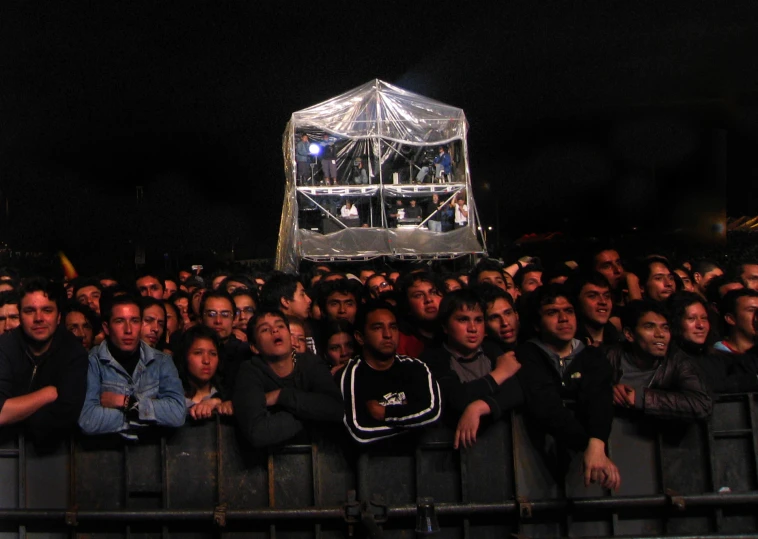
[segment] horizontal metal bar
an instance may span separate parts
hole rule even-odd
[[[19,450],[17,449],[0,449],[0,458],[14,457],[18,457],[19,455]]]
[[[713,431],[713,436],[716,438],[728,438],[741,437],[752,436],[752,429],[736,429],[734,430],[723,430]]]
[[[633,508],[658,508],[671,506],[670,498],[665,495],[627,496],[590,498],[537,500],[530,501],[533,511],[575,510],[579,511],[615,510]],[[75,512],[77,520],[108,521],[128,522],[162,520],[168,521],[213,519],[214,509],[200,510],[167,510],[83,510]],[[320,519],[344,519],[345,509],[341,506],[326,507],[310,507],[295,509],[272,509],[226,510],[226,520],[238,520],[293,519],[297,520]],[[507,514],[517,512],[517,504],[514,500],[500,503],[435,503],[437,514],[449,516],[460,515]],[[720,494],[712,493],[681,496],[687,507],[718,507],[738,505],[758,504],[758,492]],[[67,511],[59,509],[1,509],[0,520],[47,520],[64,519]],[[416,505],[388,506],[388,516],[406,517],[416,515]]]

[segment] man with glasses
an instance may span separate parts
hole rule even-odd
[[[247,344],[237,338],[233,332],[233,324],[236,313],[236,307],[234,301],[230,295],[221,289],[206,292],[201,302],[200,309],[202,323],[217,333],[222,344],[219,354],[219,366],[218,371],[227,394],[233,394],[235,380],[240,364],[251,356],[251,352]]]
[[[396,301],[394,297],[394,287],[387,279],[385,275],[381,274],[374,274],[366,280],[365,287],[368,296],[369,296],[373,299],[381,299],[395,305]]]

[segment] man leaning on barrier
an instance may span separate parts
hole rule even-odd
[[[20,327],[0,336],[0,427],[25,421],[29,432],[38,443],[46,444],[53,441],[76,425],[84,400],[86,385],[87,355],[77,338],[72,335],[60,323],[60,312],[58,304],[62,291],[59,287],[42,278],[33,278],[26,281],[20,290]]]
[[[280,310],[260,309],[248,323],[248,342],[253,353],[252,359],[244,362],[239,369],[233,397],[234,410],[241,433],[253,447],[264,447],[282,443],[302,433],[307,421],[338,422],[342,419],[342,404],[339,390],[327,366],[312,354],[297,354],[293,351],[288,319]]]
[[[401,434],[409,429],[432,424],[440,418],[441,406],[439,388],[428,367],[418,359],[397,355],[399,331],[394,308],[385,302],[376,301],[368,303],[359,312],[355,328],[355,338],[362,348],[362,354],[351,359],[343,371],[340,380],[345,409],[344,422],[353,438],[360,443],[369,443]]]
[[[90,353],[86,400],[79,419],[81,430],[87,434],[117,433],[128,439],[137,439],[137,430],[150,425],[176,427],[183,425],[186,411],[183,388],[173,361],[169,356],[151,348],[140,340],[142,314],[138,302],[130,296],[117,296],[102,306],[103,330],[107,338]]]
[[[610,364],[597,348],[587,347],[575,337],[577,325],[576,313],[568,291],[563,285],[553,284],[537,288],[529,297],[527,320],[532,323],[537,335],[519,347],[515,353],[522,366],[518,374],[525,393],[528,416],[532,419],[532,426],[552,436],[558,443],[572,451],[583,452],[582,462],[585,486],[595,482],[608,489],[618,489],[621,479],[617,467],[607,456],[605,450],[613,419],[612,374]],[[564,400],[575,401],[574,411],[564,405]]]
[[[695,364],[680,349],[670,350],[671,335],[668,317],[662,306],[650,301],[638,301],[627,303],[622,320],[624,336],[627,342],[623,345],[612,347],[606,352],[614,372],[614,404],[621,408],[639,411],[647,415],[669,419],[704,419],[711,415],[712,402],[705,384],[700,377]]]

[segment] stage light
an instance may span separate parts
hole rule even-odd
[[[321,150],[321,146],[317,144],[314,143],[309,146],[309,151],[311,155],[317,155],[319,154]]]

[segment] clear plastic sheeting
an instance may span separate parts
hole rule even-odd
[[[357,260],[380,256],[408,258],[446,258],[484,252],[478,237],[478,221],[470,180],[466,137],[468,126],[462,110],[410,92],[377,79],[322,103],[294,113],[284,133],[283,142],[286,188],[276,260],[277,270],[297,271],[300,260]],[[461,220],[462,213],[455,208],[467,209],[469,218]]]

